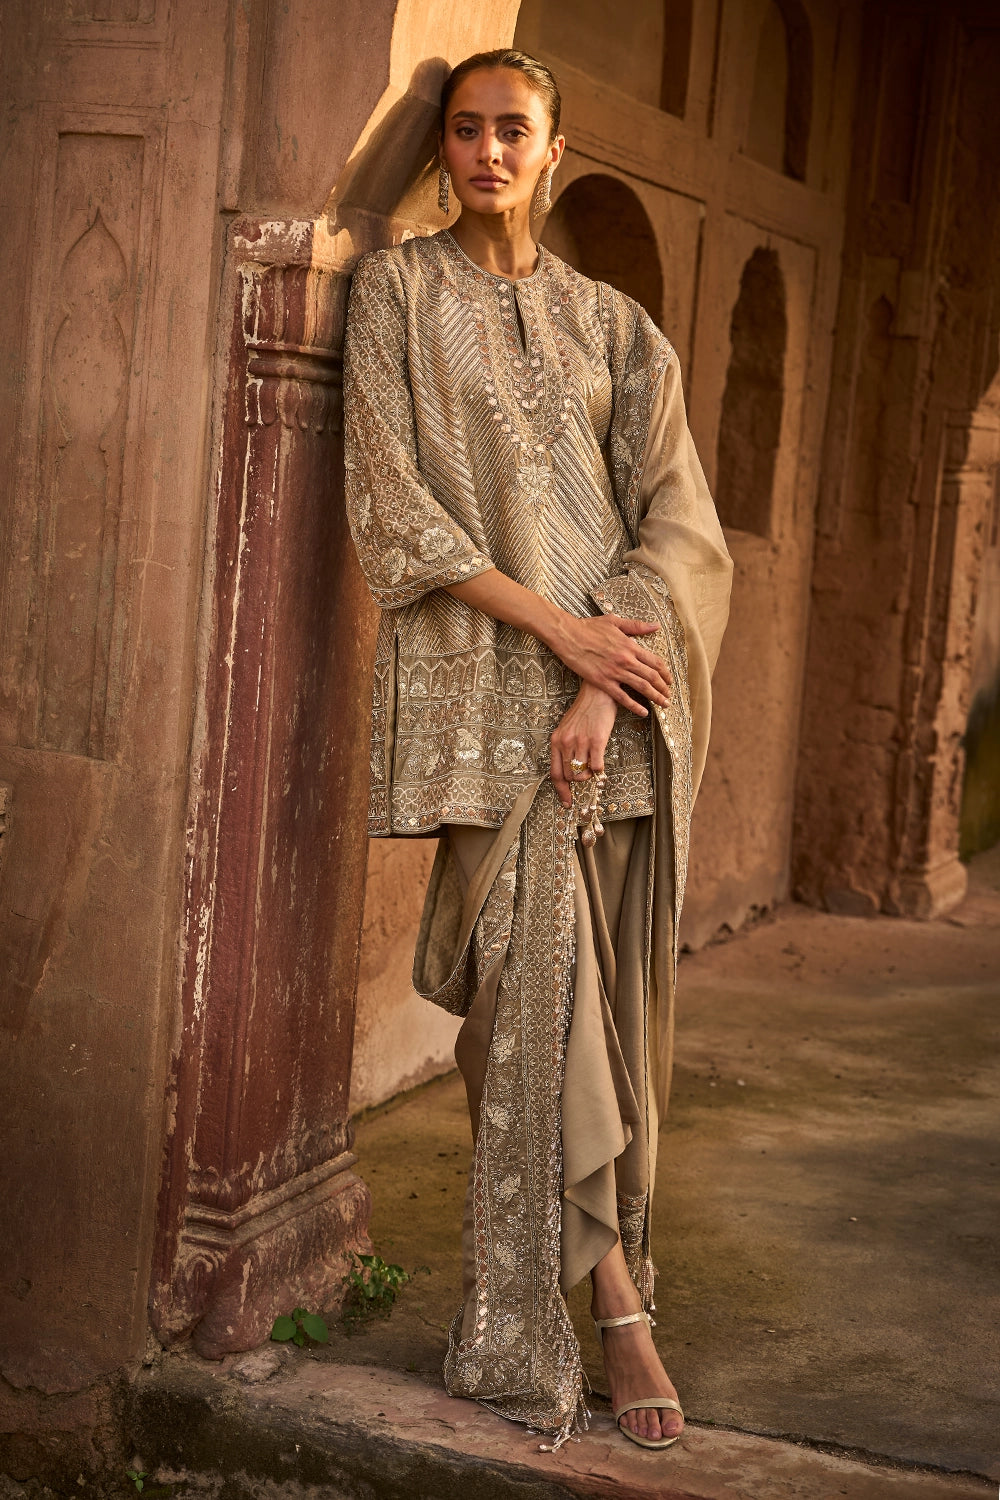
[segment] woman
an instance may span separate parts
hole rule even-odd
[[[452,228],[363,257],[353,277],[345,350],[347,504],[360,559],[382,616],[376,649],[370,823],[372,835],[440,834],[418,942],[413,981],[420,992],[464,1018],[455,1053],[467,1086],[475,1146],[464,1220],[465,1300],[452,1328],[444,1375],[449,1390],[555,1436],[555,1446],[585,1422],[582,1363],[563,1295],[589,1271],[615,1417],[626,1437],[657,1448],[676,1441],[684,1419],[651,1337],[650,1206],[657,1128],[669,1085],[676,927],[683,892],[690,811],[706,756],[711,677],[727,615],[732,566],[686,423],[675,355],[643,310],[620,292],[582,277],[532,240],[531,219],[548,208],[548,184],[564,150],[555,80],[540,63],[514,51],[474,55],[451,72],[442,95],[439,201],[446,214],[453,194],[462,211]]]

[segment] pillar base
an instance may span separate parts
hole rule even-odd
[[[350,1169],[356,1159],[349,1153],[300,1179],[229,1212],[192,1202],[188,1205],[170,1298],[170,1324],[158,1330],[164,1338],[178,1337],[193,1326],[192,1345],[201,1356],[211,1359],[256,1347],[268,1338],[274,1319],[300,1305],[314,1312],[337,1310],[343,1301],[346,1277],[354,1253],[371,1253],[367,1230],[371,1204],[369,1188]]]
[[[902,876],[894,892],[887,900],[886,909],[890,914],[922,920],[932,920],[946,914],[960,904],[967,891],[968,877],[966,868],[956,856],[952,856],[934,868]]]

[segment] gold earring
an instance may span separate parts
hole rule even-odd
[[[550,191],[552,168],[550,163],[543,170],[538,180],[532,200],[531,211],[533,217],[538,217],[548,213],[551,208],[551,202]]]
[[[450,211],[450,179],[448,171],[443,161],[439,164],[438,185],[438,205],[442,214],[447,217]]]

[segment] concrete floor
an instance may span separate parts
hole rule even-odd
[[[679,984],[678,1056],[670,1118],[661,1138],[653,1248],[659,1271],[657,1341],[692,1422],[793,1438],[880,1458],[1000,1479],[1000,1255],[1000,1079],[996,1068],[1000,1023],[1000,854],[1000,848],[972,862],[969,899],[950,919],[932,924],[834,917],[790,905],[754,929],[683,959]],[[324,1359],[414,1373],[439,1383],[447,1324],[460,1296],[459,1225],[470,1139],[461,1083],[452,1075],[371,1113],[359,1123],[356,1150],[374,1196],[373,1240],[383,1256],[418,1272],[389,1320],[350,1337],[338,1329]],[[593,1384],[603,1388],[598,1354],[580,1287],[571,1302]]]

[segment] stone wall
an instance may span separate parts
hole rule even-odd
[[[351,1110],[355,1113],[454,1066],[453,1049],[459,1023],[451,1015],[416,996],[411,983],[414,948],[424,894],[437,844],[435,839],[371,840],[365,896],[365,912],[358,983],[354,1059],[351,1081]]]
[[[930,917],[953,906],[966,888],[958,835],[977,592],[981,592],[980,671],[985,682],[996,668],[987,643],[991,580],[983,565],[999,458],[995,382],[999,345],[1000,206],[995,189],[1000,161],[992,98],[1000,51],[1000,30],[990,7],[970,5],[962,16],[936,8],[886,5],[867,12],[843,277],[837,319],[836,361],[822,467],[794,840],[794,892],[804,900],[854,914],[890,911]]]
[[[146,1347],[147,1295],[163,1137],[166,1070],[174,1023],[184,860],[184,832],[211,388],[205,357],[215,319],[219,234],[216,189],[226,69],[226,5],[199,4],[195,27],[161,0],[135,5],[5,6],[3,59],[9,135],[0,170],[5,245],[0,314],[12,378],[3,383],[0,513],[3,601],[0,670],[0,782],[5,783],[6,813],[0,860],[0,1009],[3,1044],[3,1263],[0,1308],[6,1388],[76,1391]]]

